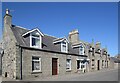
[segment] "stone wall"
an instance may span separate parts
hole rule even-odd
[[[0,76],[2,73],[2,53],[1,55],[2,47],[2,41],[0,39]]]
[[[96,57],[95,52],[88,52],[88,58],[90,59],[89,64],[89,71],[95,71],[96,69],[96,63],[95,63],[96,61]],[[95,61],[92,61],[93,60]]]
[[[113,62],[115,61],[111,59],[110,58],[109,67],[111,69],[118,69],[120,64],[120,63]]]
[[[5,33],[9,35],[5,35],[4,38],[4,54],[2,58],[2,74],[4,78],[6,73],[7,75],[6,76],[10,78],[15,78],[16,76],[15,77],[16,67],[16,48],[15,44],[16,46],[12,33]]]
[[[77,71],[77,60],[78,56],[69,55],[63,54],[53,53],[36,50],[24,49],[23,48],[22,55],[22,78],[25,79],[33,78],[38,77],[42,78],[43,77],[52,76],[52,58],[58,58],[58,75],[62,75],[67,74],[76,73]],[[32,72],[32,56],[37,56],[41,57],[41,63],[42,67],[41,72],[36,73]],[[66,71],[66,60],[67,58],[71,58],[71,64],[72,62],[71,71]]]
[[[11,20],[10,22],[11,16],[10,15],[6,15],[4,18],[4,25],[3,40],[3,44],[4,54],[2,58],[2,76],[5,77],[12,78],[10,79],[16,78],[16,40],[12,31],[10,27],[11,27]]]
[[[2,56],[0,52],[0,76],[2,73]]]
[[[97,53],[95,53],[95,70],[98,70],[98,59],[99,61],[99,69],[103,69],[101,67],[102,63],[102,59],[101,54]]]
[[[99,67],[100,69],[103,69],[109,67],[110,64],[109,57],[107,55],[102,55],[102,53],[96,53],[96,52],[93,52],[93,53],[92,52],[88,52],[88,57],[91,60],[89,61],[89,71],[97,71],[98,70],[98,59],[100,62],[99,64],[100,67]],[[102,60],[104,60],[104,62],[102,63]],[[92,61],[92,59],[94,59],[94,61]],[[107,61],[108,61],[108,65],[107,65]],[[105,62],[106,61],[106,62]],[[102,65],[103,64],[103,65]]]

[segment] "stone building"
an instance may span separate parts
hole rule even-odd
[[[80,40],[79,43],[81,43],[82,41],[84,48],[84,53],[88,58],[88,62],[89,64],[87,66],[87,72],[100,70],[103,69],[111,67],[110,66],[110,56],[107,51],[107,48],[101,48],[101,43],[100,42],[96,42],[94,45],[94,42],[90,43],[83,41]],[[74,42],[73,46],[75,44]]]
[[[114,57],[110,57],[110,68],[112,69],[117,68],[115,69],[119,69],[120,61],[118,58]]]
[[[104,68],[108,68],[109,64],[109,56],[107,52],[107,49],[103,48],[102,50],[100,42],[95,43],[97,44],[90,44],[89,47],[90,48],[88,54],[89,60],[90,58],[90,63],[89,67],[90,71],[100,70]]]
[[[0,41],[0,76],[2,73],[2,58],[3,52],[2,45],[2,41]]]
[[[0,76],[2,73],[2,62],[3,50],[4,49],[0,48]]]
[[[8,9],[6,9],[6,14],[4,17],[4,22],[3,41],[3,45],[4,53],[2,57],[2,76],[7,78],[14,79],[24,79],[33,78],[50,76],[55,75],[60,75],[76,73],[80,73],[92,71],[97,70],[99,70],[103,68],[101,65],[102,64],[102,60],[104,60],[103,62],[104,66],[105,66],[107,59],[108,54],[107,51],[104,57],[104,53],[103,55],[104,50],[100,48],[100,47],[99,43],[93,44],[81,41],[79,38],[79,34],[78,30],[74,30],[70,32],[68,38],[64,37],[62,38],[58,38],[44,34],[40,30],[36,28],[31,30],[26,29],[19,26],[15,25],[12,24],[12,17]]]

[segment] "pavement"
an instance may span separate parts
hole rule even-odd
[[[104,69],[102,70],[93,72],[89,72],[82,74],[80,74],[76,73],[78,74],[73,74],[61,75],[57,75],[49,77],[44,78],[30,79],[26,80],[29,81],[118,81],[118,69]]]
[[[0,75],[0,83],[2,82],[2,77]]]
[[[42,78],[31,79],[21,80],[24,81],[118,81],[118,69],[103,69],[103,70],[91,72],[88,72],[83,74],[79,74],[78,73],[76,74],[72,74],[62,75],[58,75]],[[10,80],[13,81],[15,80]]]

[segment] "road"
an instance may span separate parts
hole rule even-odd
[[[103,70],[95,72],[90,72],[83,74],[76,74],[61,76],[56,76],[48,77],[44,79],[37,79],[33,81],[118,81],[118,69],[113,69],[111,70]]]
[[[22,80],[23,81],[118,81],[118,69],[106,69],[104,70],[97,71],[93,72],[89,72],[84,74],[76,74],[62,75],[58,75],[49,77],[41,78],[32,79]],[[10,80],[5,80],[8,81]]]

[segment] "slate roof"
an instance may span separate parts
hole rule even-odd
[[[31,30],[29,30],[24,28],[22,28],[18,26],[12,25],[12,27],[11,28],[18,43],[23,46],[30,47],[30,43],[29,40],[30,42],[29,38],[30,40],[29,35],[26,35],[24,38],[22,35],[27,32]],[[58,38],[44,34],[44,36],[42,38],[42,47],[43,45],[42,49],[45,50],[53,51],[60,52],[61,52],[60,48],[60,44],[54,44],[53,41],[58,39]],[[69,49],[68,53],[76,54],[80,54],[78,52],[78,50],[74,49],[71,47],[71,43],[69,43],[68,46],[68,51]]]

